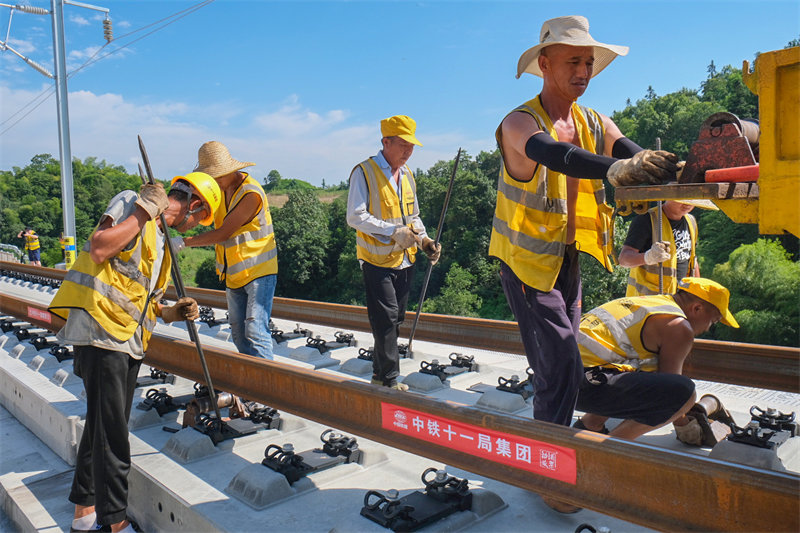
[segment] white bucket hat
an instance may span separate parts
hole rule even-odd
[[[592,77],[596,76],[615,58],[619,55],[627,55],[629,48],[624,46],[605,44],[594,40],[589,33],[589,22],[584,16],[562,16],[545,21],[540,32],[540,40],[539,44],[529,49],[522,54],[518,62],[517,79],[525,72],[541,77],[543,76],[538,64],[538,58],[542,49],[553,44],[563,44],[573,46],[594,46],[594,64]]]

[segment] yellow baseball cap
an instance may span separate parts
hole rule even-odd
[[[739,328],[739,325],[728,308],[729,300],[729,292],[727,288],[712,280],[704,278],[694,277],[684,277],[678,284],[678,288],[694,295],[712,304],[718,309],[722,316],[721,321],[722,323],[735,328]]]
[[[405,115],[397,115],[381,120],[381,132],[383,137],[390,137],[397,136],[404,140],[416,145],[422,146],[422,143],[415,137],[416,123],[413,119]]]

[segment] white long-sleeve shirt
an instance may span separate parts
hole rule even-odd
[[[388,244],[392,242],[391,236],[397,228],[397,225],[383,220],[370,213],[368,208],[369,196],[369,191],[364,173],[359,164],[350,175],[347,214],[347,224],[357,230],[371,235],[384,244]],[[400,186],[403,176],[409,172],[405,164],[400,170],[400,180],[393,180],[391,168],[381,151],[373,158],[381,169],[389,182],[394,184],[396,193],[400,198],[401,191]],[[421,239],[427,237],[424,225],[418,215],[411,215],[408,220]],[[403,269],[412,265],[406,252],[402,263],[395,269]],[[419,212],[416,195],[414,201],[414,212]]]

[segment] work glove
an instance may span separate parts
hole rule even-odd
[[[196,301],[190,297],[182,297],[172,306],[166,306],[161,309],[161,317],[164,322],[168,323],[180,320],[196,320],[199,316],[199,309]]]
[[[435,265],[439,261],[441,254],[441,250],[442,248],[441,243],[437,244],[433,240],[428,237],[424,237],[422,241],[422,248],[431,264],[431,265]]]
[[[171,237],[170,241],[173,252],[178,253],[185,247],[185,242],[182,236]]]
[[[169,205],[166,193],[161,183],[155,184],[146,184],[141,187],[138,200],[134,203],[147,212],[151,220],[154,219],[164,212]]]
[[[703,446],[704,433],[698,421],[695,417],[686,415],[689,419],[689,423],[682,426],[674,425],[677,439],[686,444],[697,446]]]
[[[416,245],[420,245],[420,238],[414,233],[410,227],[406,226],[398,226],[392,235],[392,238],[400,249],[404,250]]]
[[[659,184],[676,179],[678,158],[675,154],[665,151],[642,150],[629,159],[621,159],[612,164],[607,173],[607,179],[614,187],[645,184]]]
[[[653,244],[651,248],[645,252],[644,257],[645,264],[650,265],[654,265],[669,260],[671,256],[670,245],[667,241],[661,241]]]

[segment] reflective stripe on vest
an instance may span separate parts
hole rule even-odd
[[[525,284],[543,291],[552,290],[562,263],[566,245],[568,217],[566,176],[538,164],[534,176],[529,182],[520,182],[511,177],[504,164],[499,175],[497,200],[489,250],[489,254],[503,260]],[[605,203],[605,193],[602,180],[579,179],[575,211],[575,237],[579,250],[594,256],[607,270],[612,271],[613,240],[611,218],[612,208]],[[591,152],[602,154],[604,145],[604,129],[601,118],[591,109],[573,103],[572,114],[581,147]],[[541,128],[558,141],[555,129],[537,97],[514,110],[529,113]],[[502,156],[502,124],[495,132]]]
[[[662,215],[662,230],[659,236],[656,231],[658,206],[647,211],[650,216],[652,232],[652,243],[663,240],[669,242],[670,246],[671,256],[669,260],[663,263],[663,284],[664,294],[675,294],[677,290],[677,249],[671,225],[667,217]],[[659,294],[659,264],[653,265],[644,265],[630,269],[626,292],[626,296],[655,295]],[[696,219],[692,215],[688,214],[685,216],[689,230],[691,243],[687,275],[691,276],[695,259],[695,249],[698,231]]]
[[[245,173],[246,177],[228,202],[221,204],[215,215],[215,228],[221,227],[226,217],[247,194],[257,194],[261,200],[261,207],[254,217],[246,224],[237,229],[226,241],[215,245],[216,267],[220,280],[224,280],[228,288],[234,289],[242,287],[254,279],[268,275],[278,273],[277,250],[271,216],[266,195],[256,180]]]
[[[27,250],[35,250],[40,248],[40,243],[37,235],[35,233],[32,235],[25,235],[26,242],[26,246]]]
[[[374,159],[370,158],[359,164],[364,174],[369,192],[369,201],[368,210],[373,216],[391,224],[412,226],[409,220],[419,214],[416,204],[416,186],[413,174],[406,165],[400,181],[402,201],[398,197],[396,189]],[[387,244],[382,242],[372,235],[357,230],[356,239],[358,259],[380,267],[393,268],[402,265],[404,254],[408,253],[410,262],[415,262],[416,246],[403,250],[396,249],[393,241]]]
[[[157,245],[158,241],[155,221],[148,221],[135,239],[131,249],[122,251],[112,258],[99,264],[93,262],[90,255],[90,244],[86,243],[50,304],[49,311],[67,320],[71,308],[83,309],[112,337],[121,342],[128,341],[142,324],[142,343],[145,350],[157,320],[156,312],[157,298],[148,301],[149,282],[153,275],[152,268],[158,253]],[[163,290],[167,284],[171,265],[170,256],[165,254],[154,291]]]
[[[581,320],[578,343],[584,367],[603,366],[612,366],[624,371],[654,371],[658,369],[658,355],[645,349],[641,339],[642,330],[648,317],[657,314],[665,314],[679,316],[685,318],[685,314],[670,295],[658,295],[632,298],[623,298],[611,301],[585,314]]]

